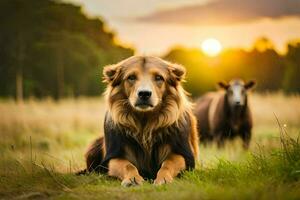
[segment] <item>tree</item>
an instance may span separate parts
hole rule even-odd
[[[283,82],[283,87],[286,92],[291,93],[295,93],[295,92],[299,93],[300,91],[300,83],[299,79],[300,69],[300,42],[293,42],[288,44],[288,49],[286,57],[286,60],[287,70],[286,70]]]
[[[226,49],[219,55],[213,58],[205,56],[200,49],[189,49],[178,47],[173,49],[163,57],[166,59],[183,65],[187,68],[187,82],[186,86],[187,90],[195,96],[203,94],[203,93],[211,90],[215,90],[217,82],[223,80],[228,81],[235,78],[240,78],[246,80],[255,79],[258,83],[256,90],[261,91],[273,91],[282,89],[282,82],[285,70],[286,70],[284,59],[285,58],[281,56],[273,49],[271,44],[268,39],[260,39],[260,44],[263,43],[264,48],[259,51],[255,49],[248,51],[240,49]]]
[[[253,48],[254,49],[260,52],[264,52],[268,50],[272,50],[274,49],[274,45],[272,41],[265,37],[260,37],[262,38],[258,38],[254,43]]]
[[[23,97],[34,96],[40,97],[47,96],[51,96],[57,99],[66,96],[91,95],[96,95],[102,93],[103,87],[100,78],[100,74],[101,66],[116,62],[133,54],[133,50],[122,47],[114,43],[114,34],[104,29],[105,24],[99,19],[90,19],[83,14],[80,7],[56,1],[48,0],[2,0],[0,3],[0,25],[1,29],[0,34],[0,96],[14,96],[21,101]]]

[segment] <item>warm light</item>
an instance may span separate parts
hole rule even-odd
[[[217,39],[211,38],[204,40],[201,45],[201,48],[204,53],[209,56],[217,56],[220,52],[222,48],[222,46],[220,42]]]

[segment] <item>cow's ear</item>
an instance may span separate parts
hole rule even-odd
[[[229,84],[223,81],[222,81],[218,82],[219,89],[220,88],[227,90],[229,88]]]
[[[248,81],[245,85],[245,89],[248,90],[252,88],[256,85],[256,82],[253,80]]]
[[[112,86],[116,86],[120,81],[120,67],[121,69],[120,65],[116,64],[117,65],[109,65],[104,67],[103,72],[103,78],[104,82],[105,82],[112,85]]]

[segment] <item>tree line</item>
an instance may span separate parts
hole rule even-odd
[[[228,81],[234,78],[241,78],[245,80],[253,79],[257,81],[256,91],[282,91],[286,93],[300,93],[300,42],[290,42],[287,46],[287,52],[283,55],[278,54],[274,49],[274,46],[271,41],[264,37],[262,37],[255,42],[251,50],[235,49],[226,49],[219,55],[213,58],[206,56],[200,49],[188,49],[180,47],[174,48],[164,56],[164,59],[184,65],[187,69],[187,78],[186,87],[189,92],[196,96],[210,90],[215,90],[217,81]]]
[[[33,96],[38,97],[50,96],[57,99],[67,96],[92,95],[99,95],[103,90],[100,77],[101,77],[102,66],[111,63],[116,62],[126,57],[133,55],[133,49],[125,48],[114,43],[114,33],[106,31],[104,22],[99,19],[86,17],[82,12],[80,7],[58,1],[46,0],[0,0],[0,7],[0,96],[5,97],[10,97],[14,96],[21,101],[23,97]]]
[[[69,96],[76,97],[82,95],[89,96],[98,95],[103,92],[104,86],[101,80],[103,66],[117,62],[134,54],[134,50],[115,44],[115,34],[107,30],[105,22],[98,18],[89,18],[82,12],[80,7],[59,1],[47,0],[0,0],[0,97],[14,97],[18,100],[33,96],[38,98],[51,97],[58,99]],[[163,58],[186,66],[188,71],[186,89],[194,95],[199,95],[209,90],[215,89],[216,82],[238,77],[245,79],[254,79],[258,82],[257,91],[273,91],[280,90],[290,93],[300,93],[300,85],[299,77],[300,71],[300,42],[288,43],[286,55],[278,55],[269,39],[261,38],[254,45],[251,51],[239,49],[226,49],[218,56],[213,58],[205,56],[200,49],[188,49],[180,47],[171,49]]]

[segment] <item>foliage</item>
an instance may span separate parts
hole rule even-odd
[[[0,24],[1,28],[0,35],[0,84],[0,96],[14,96],[18,89],[17,78],[19,76],[23,85],[19,85],[24,89],[24,96],[35,96],[39,97],[50,96],[57,98],[64,96],[93,95],[100,94],[102,90],[101,79],[100,74],[104,65],[121,60],[133,54],[133,50],[119,46],[114,43],[114,34],[105,30],[103,21],[99,19],[89,19],[82,13],[80,7],[51,0],[31,0],[27,1],[19,0],[4,0],[0,2]]]
[[[300,92],[300,83],[299,79],[300,69],[300,42],[293,42],[295,43],[290,43],[288,46],[288,52],[286,56],[286,63],[287,67],[283,82],[283,87],[285,91],[290,92]]]
[[[261,91],[271,91],[282,90],[286,92],[300,92],[300,87],[298,78],[300,63],[300,43],[292,43],[288,45],[288,50],[286,55],[279,55],[273,48],[272,43],[265,38],[261,38],[256,42],[254,48],[250,51],[239,49],[225,49],[219,56],[213,57],[208,57],[202,53],[200,49],[187,49],[180,47],[174,48],[163,57],[166,59],[186,66],[187,70],[187,82],[186,86],[189,92],[196,96],[210,90],[214,90],[217,82],[223,80],[229,81],[230,79],[237,78],[241,78],[246,80],[253,79],[258,82],[256,90]]]
[[[53,97],[57,99],[67,96],[98,95],[102,93],[104,86],[101,82],[102,71],[103,65],[115,63],[134,54],[133,50],[115,44],[113,33],[106,30],[106,25],[101,19],[95,18],[91,19],[82,13],[80,7],[52,0],[1,0],[0,5],[0,87],[0,97],[16,97],[20,99],[24,97]],[[271,91],[282,90],[289,93],[300,93],[300,83],[297,78],[300,71],[300,42],[294,42],[287,44],[287,54],[281,55],[276,52],[271,41],[264,37],[256,41],[252,50],[248,51],[240,49],[226,49],[217,57],[207,57],[198,49],[188,49],[180,47],[171,49],[163,58],[187,66],[187,80],[186,87],[189,92],[196,96],[210,90],[214,90],[217,82],[221,80],[229,80],[233,78],[254,79],[258,82],[256,89],[260,91]]]

